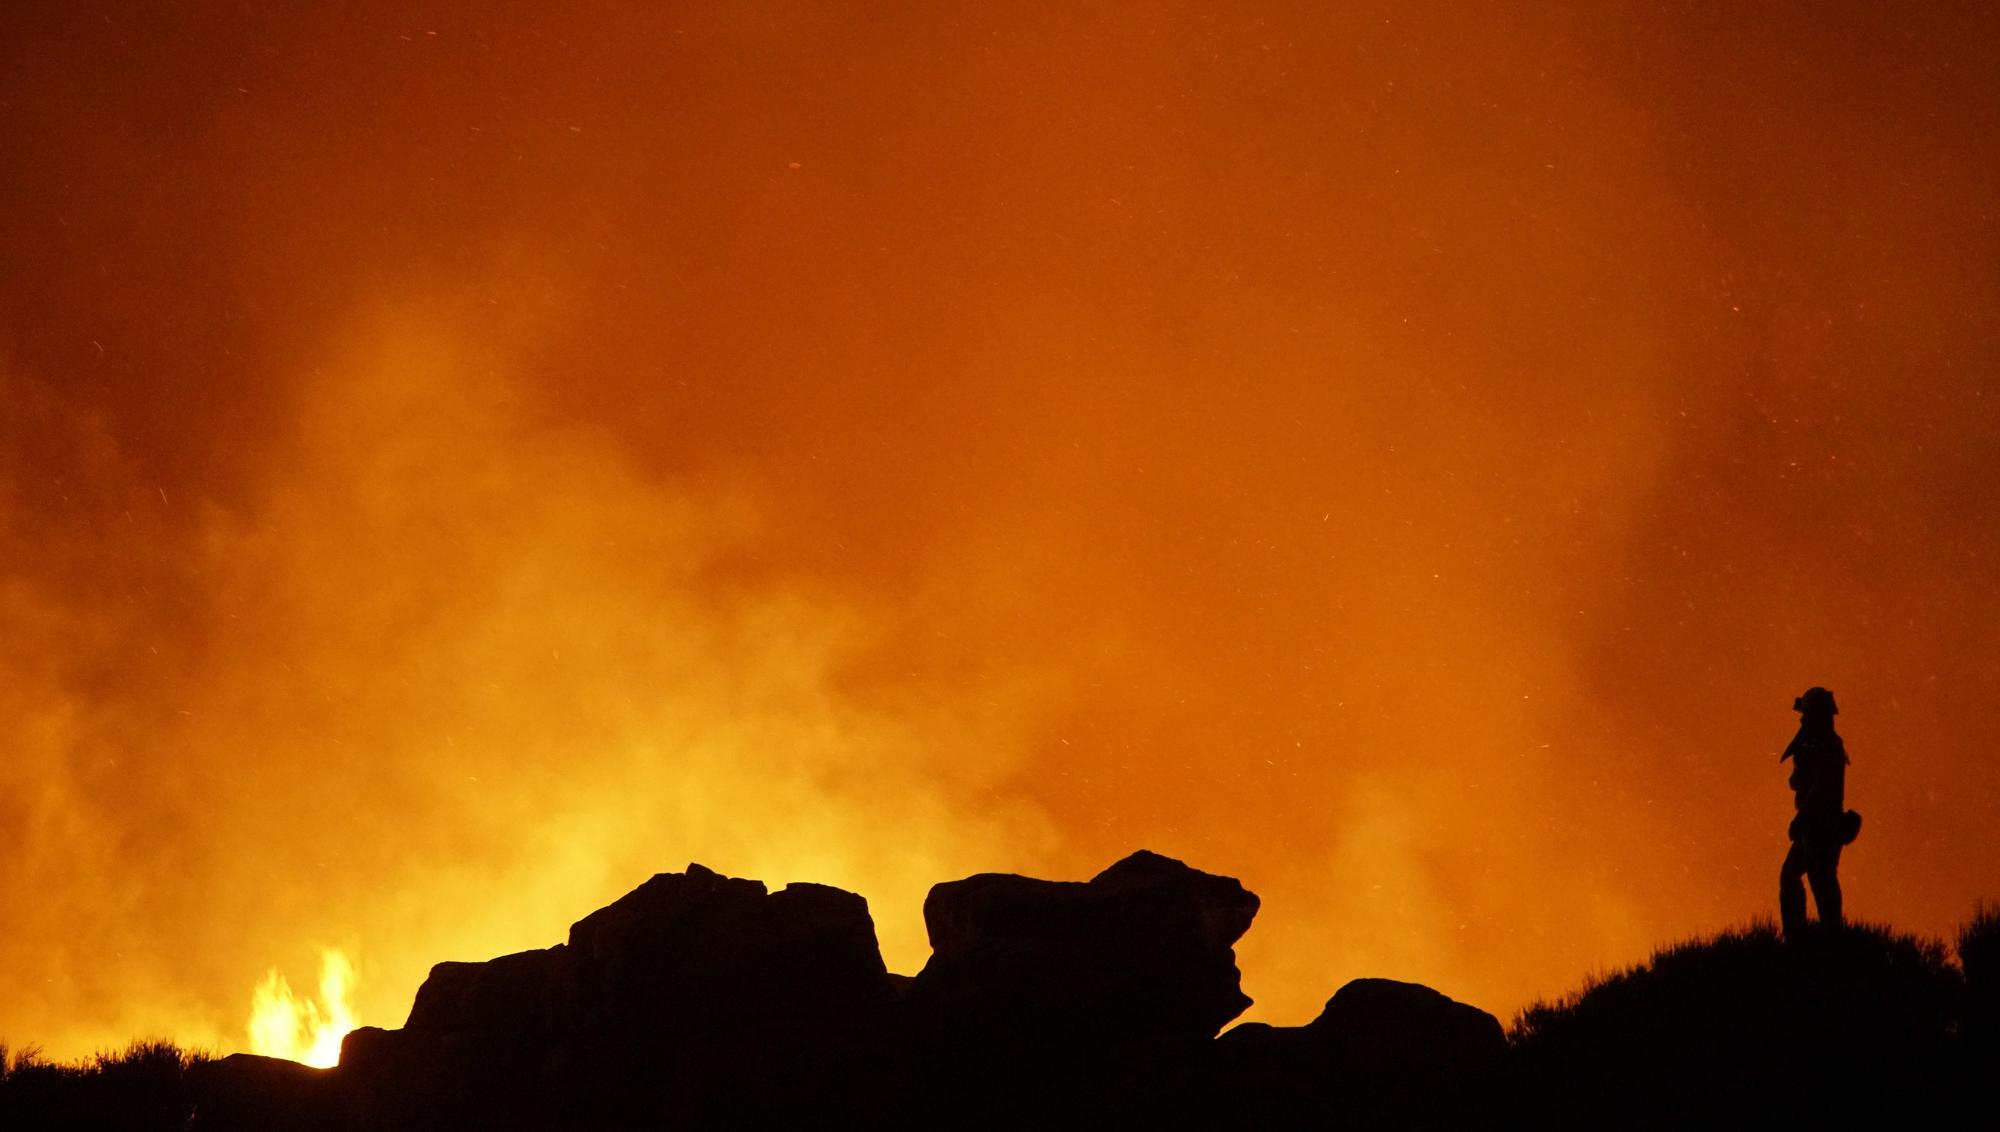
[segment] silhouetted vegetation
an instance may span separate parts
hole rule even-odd
[[[1989,1065],[2000,1055],[2000,905],[1981,903],[1975,910],[1973,919],[1959,929],[1956,942],[1958,959],[1966,981],[1967,996],[1964,1032],[1969,1054]]]
[[[1763,923],[1661,950],[1646,964],[1597,980],[1561,1002],[1531,1006],[1517,1018],[1511,1034],[1518,1102],[1524,1125],[1712,1127],[1768,1122],[1783,1126],[1869,1114],[1916,1115],[1937,1109],[1961,1082],[1956,1039],[1965,1004],[1964,979],[1942,943],[1863,924],[1813,930],[1787,941],[1770,925]]]
[[[184,1050],[170,1042],[135,1042],[119,1053],[101,1053],[80,1062],[64,1063],[48,1060],[33,1046],[14,1051],[0,1045],[0,1128],[53,1128],[162,1129],[186,1127],[195,1107],[189,1081],[190,1070],[209,1059],[204,1052]]]

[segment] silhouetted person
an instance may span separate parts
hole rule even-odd
[[[1849,760],[1832,721],[1838,710],[1831,692],[1815,686],[1794,700],[1794,708],[1801,716],[1799,730],[1780,758],[1793,762],[1789,783],[1795,795],[1796,815],[1789,827],[1791,846],[1783,862],[1780,879],[1780,908],[1784,935],[1794,938],[1806,925],[1806,899],[1802,878],[1809,881],[1820,922],[1829,926],[1842,924],[1842,897],[1836,873],[1842,848],[1858,833],[1859,815],[1850,815],[1844,808],[1844,776]]]

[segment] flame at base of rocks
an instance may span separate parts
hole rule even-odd
[[[318,998],[295,994],[284,975],[274,966],[254,992],[248,1035],[251,1053],[297,1061],[314,1067],[330,1067],[338,1064],[342,1039],[360,1023],[349,1001],[354,981],[353,963],[342,950],[329,948],[322,951]]]

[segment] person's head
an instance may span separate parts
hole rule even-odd
[[[1793,709],[1801,715],[1803,722],[1830,722],[1833,716],[1839,714],[1832,692],[1822,687],[1815,686],[1810,688],[1794,700]]]

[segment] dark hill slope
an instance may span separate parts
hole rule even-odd
[[[1765,924],[1667,948],[1641,966],[1596,981],[1568,999],[1524,1010],[1511,1032],[1517,1110],[1523,1126],[1631,1127],[1848,1126],[1873,1117],[1895,1125],[1946,1111],[1973,1068],[1958,1040],[1965,1009],[1964,979],[1943,945],[1867,924],[1814,933],[1790,943]]]

